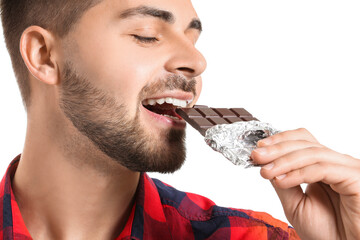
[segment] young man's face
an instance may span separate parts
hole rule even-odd
[[[149,171],[172,172],[179,168],[185,159],[184,138],[185,121],[177,119],[174,109],[175,105],[192,106],[199,96],[201,89],[201,73],[205,70],[206,61],[194,46],[200,34],[201,26],[190,1],[185,0],[105,0],[85,13],[73,30],[63,41],[63,53],[61,65],[60,107],[76,128],[106,154],[116,161],[132,170],[139,171]]]

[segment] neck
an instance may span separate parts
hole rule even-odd
[[[41,124],[37,121],[28,118],[28,128],[24,150],[13,180],[13,190],[26,226],[34,239],[113,239],[117,237],[125,225],[132,208],[134,198],[139,179],[139,173],[133,172],[123,167],[106,156],[80,134],[70,134],[64,133],[64,127],[60,127],[58,131],[49,131],[45,123]],[[73,128],[70,132],[76,132]]]

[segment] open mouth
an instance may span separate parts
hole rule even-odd
[[[165,97],[167,98],[153,99],[147,99],[142,102],[142,105],[148,110],[156,114],[173,119],[174,120],[182,120],[182,118],[175,112],[176,108],[182,107],[186,107],[191,101],[176,99],[177,98]]]

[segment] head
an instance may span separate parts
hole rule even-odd
[[[64,136],[63,139],[87,139],[91,144],[79,151],[92,147],[100,150],[102,154],[130,170],[172,172],[179,168],[185,159],[184,136],[184,122],[175,119],[174,106],[185,104],[189,106],[194,104],[199,96],[202,84],[200,75],[205,70],[206,64],[205,59],[194,46],[201,32],[201,24],[189,0],[145,0],[43,1],[39,0],[27,1],[1,0],[2,20],[6,42],[8,48],[24,102],[29,116],[41,117],[58,129],[57,134],[81,136],[82,138]],[[74,141],[72,145],[85,146]],[[168,103],[161,104],[165,99]]]

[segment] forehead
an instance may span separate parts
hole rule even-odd
[[[196,12],[192,5],[191,0],[103,0],[97,7],[99,11],[103,11],[104,14],[113,13],[117,13],[125,11],[128,9],[135,8],[141,6],[147,6],[156,8],[171,12],[174,15],[175,19],[182,19],[186,20],[191,19],[197,16]]]

